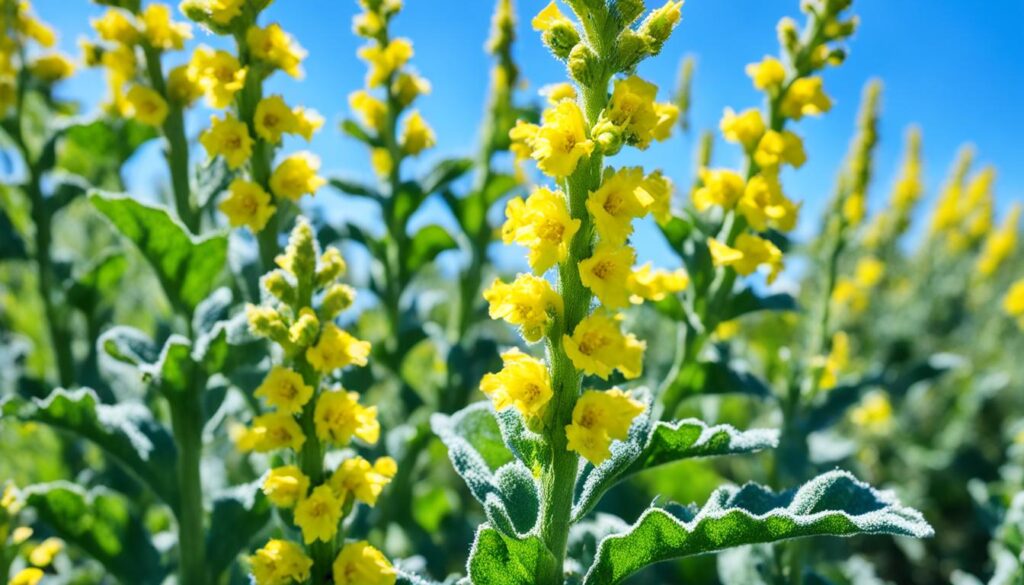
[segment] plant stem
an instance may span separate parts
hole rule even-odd
[[[178,481],[181,501],[178,514],[179,582],[200,585],[206,582],[204,513],[201,471],[203,415],[201,401],[201,386],[195,383],[182,399],[170,402],[173,430],[179,457]]]

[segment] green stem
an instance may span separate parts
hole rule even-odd
[[[179,458],[178,482],[181,501],[178,517],[179,582],[200,585],[206,584],[204,513],[201,471],[203,416],[201,402],[201,387],[197,384],[180,400],[171,402],[172,425]]]

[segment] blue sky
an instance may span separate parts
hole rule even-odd
[[[871,195],[873,210],[884,204],[898,164],[904,128],[913,123],[923,128],[927,183],[932,197],[961,143],[974,143],[980,160],[998,167],[997,194],[1001,210],[1024,197],[1024,44],[1020,43],[1024,4],[1019,0],[954,1],[950,0],[857,0],[852,11],[861,17],[861,27],[851,42],[848,62],[825,73],[826,89],[835,99],[835,108],[824,118],[803,120],[795,129],[805,137],[810,162],[785,180],[788,194],[805,202],[804,231],[810,225],[829,196],[840,161],[846,151],[863,85],[875,76],[885,83],[876,179]],[[642,64],[639,73],[662,87],[662,99],[669,97],[681,56],[694,53],[698,60],[692,117],[694,129],[715,128],[724,107],[743,108],[758,104],[758,98],[743,70],[746,64],[776,51],[775,24],[782,15],[798,16],[798,0],[689,0],[683,7],[683,21],[661,55]],[[433,83],[434,91],[418,104],[438,133],[439,145],[423,159],[471,153],[477,138],[477,125],[483,107],[490,61],[481,48],[487,36],[493,2],[486,0],[406,0],[406,8],[395,22],[396,33],[414,40],[414,66]],[[354,56],[359,41],[350,33],[350,22],[357,9],[355,0],[277,0],[267,13],[267,21],[279,21],[308,51],[305,80],[298,82],[279,74],[271,80],[271,91],[282,93],[289,102],[317,108],[329,122],[310,148],[323,158],[325,171],[357,174],[368,165],[365,152],[336,129],[347,107],[346,95],[361,85],[364,69]],[[517,0],[520,36],[515,50],[531,92],[544,84],[564,80],[564,68],[544,50],[528,19],[545,5],[545,0]],[[88,34],[88,21],[103,9],[83,0],[35,0],[36,11],[62,31],[61,47],[77,54],[76,38]],[[649,168],[659,167],[683,185],[690,179],[693,140],[676,136],[637,157],[622,157],[624,162],[641,161]],[[156,146],[141,156],[129,173],[133,191],[151,191],[163,176]],[[102,95],[99,74],[88,72],[68,83],[64,92],[93,105]],[[662,258],[656,238],[642,228],[639,243],[641,258]],[[739,163],[736,148],[718,141],[717,165]],[[322,192],[320,202],[347,216],[356,208]],[[201,124],[207,113],[196,112],[196,122]],[[197,30],[197,41],[212,42]]]

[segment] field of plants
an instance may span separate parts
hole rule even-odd
[[[858,6],[851,0],[789,0],[774,54],[750,54],[745,73],[760,99],[721,103],[717,126],[693,124],[697,60],[661,50],[673,35],[686,35],[686,8],[680,0],[556,0],[528,14],[512,0],[495,0],[485,51],[491,66],[470,152],[444,152],[420,101],[435,88],[416,68],[415,39],[394,32],[407,12],[402,0],[354,0],[351,27],[363,68],[338,73],[364,82],[331,112],[319,112],[274,89],[278,77],[303,78],[304,42],[270,17],[272,0],[95,0],[89,34],[74,57],[55,48],[59,32],[44,19],[65,2],[0,1],[0,585],[392,585],[722,584],[727,585],[1024,584],[1024,255],[1018,242],[1021,204],[996,197],[996,172],[965,145],[941,185],[926,182],[922,130],[907,123],[894,176],[877,172],[884,85],[868,81],[847,134],[848,153],[812,206],[789,191],[810,156],[801,126],[834,110],[830,85],[857,44]],[[339,133],[361,150],[346,168],[326,169],[311,141],[319,133]],[[545,48],[564,74],[561,83],[530,86],[531,63],[516,59],[525,44]],[[155,193],[133,193],[127,171],[146,149],[158,153]],[[93,109],[64,88],[89,68],[105,82],[103,102]],[[666,252],[656,262],[637,260],[640,231],[655,235]],[[668,169],[647,162],[652,145],[674,143],[681,154]],[[647,79],[645,64],[669,59],[679,79]]]

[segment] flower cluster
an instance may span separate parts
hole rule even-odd
[[[407,38],[390,38],[388,25],[402,8],[402,0],[359,0],[363,12],[354,17],[353,31],[368,41],[357,54],[367,65],[365,87],[350,94],[348,100],[351,109],[359,119],[371,150],[371,162],[374,170],[381,179],[393,181],[399,174],[401,164],[406,157],[416,156],[435,145],[436,135],[417,109],[408,110],[419,96],[431,92],[431,83],[407,66],[413,55],[413,43]]]
[[[64,541],[55,537],[49,537],[38,542],[32,540],[34,533],[32,527],[19,523],[19,515],[24,505],[21,495],[13,484],[7,483],[0,494],[0,581],[9,578],[6,572],[18,556],[23,556],[25,561],[7,582],[13,585],[37,585],[45,575],[45,570],[52,565],[54,560],[64,549]]]
[[[51,27],[32,14],[31,5],[27,0],[0,0],[0,31],[4,32],[0,44],[0,117],[4,117],[18,100],[18,76],[23,69],[31,79],[45,89],[73,74],[75,67],[71,60],[61,53],[52,51],[57,39],[56,34]],[[35,49],[45,49],[41,53]]]
[[[338,250],[330,247],[320,255],[311,226],[301,218],[291,235],[287,249],[276,261],[281,268],[266,275],[262,282],[267,295],[264,304],[247,307],[251,331],[276,343],[283,350],[284,362],[274,366],[253,394],[272,409],[254,418],[250,427],[237,431],[235,441],[242,451],[277,452],[276,460],[285,460],[264,475],[262,490],[276,508],[287,510],[302,535],[303,546],[286,540],[271,540],[251,557],[252,573],[258,585],[307,582],[311,574],[321,576],[332,570],[335,583],[394,583],[395,573],[383,555],[364,542],[349,543],[338,549],[340,524],[357,502],[372,506],[396,472],[396,462],[388,456],[372,462],[358,456],[350,456],[332,471],[324,468],[325,449],[350,447],[355,440],[367,446],[377,443],[380,433],[376,407],[360,405],[359,394],[329,385],[328,378],[339,369],[367,364],[371,344],[357,339],[336,325],[335,318],[352,303],[355,293],[349,286],[338,282],[346,267]]]
[[[916,128],[912,128],[907,132],[905,152],[899,173],[891,193],[889,203],[886,210],[876,214],[871,222],[866,228],[863,235],[863,243],[870,249],[881,249],[892,245],[909,227],[913,210],[924,193],[921,147],[921,132]]]
[[[800,168],[807,160],[801,136],[785,128],[786,122],[822,114],[830,110],[832,101],[824,90],[822,78],[815,74],[827,66],[841,63],[846,53],[835,45],[853,33],[856,20],[841,20],[841,14],[849,5],[849,0],[818,0],[801,4],[810,17],[809,23],[802,35],[793,19],[786,18],[779,22],[778,31],[782,57],[765,56],[761,61],[748,65],[747,72],[755,88],[764,93],[768,109],[751,108],[740,112],[726,109],[720,123],[720,130],[727,141],[738,144],[746,155],[747,165],[745,176],[728,169],[704,169],[692,196],[694,206],[700,211],[719,209],[728,218],[720,235],[708,239],[709,250],[715,266],[732,267],[739,275],[747,275],[762,267],[769,268],[768,282],[772,281],[783,268],[783,254],[776,244],[763,235],[770,230],[789,232],[796,226],[800,207],[783,192],[779,174],[785,167]]]
[[[991,230],[994,216],[994,202],[993,191],[995,179],[995,170],[990,165],[971,175],[974,154],[973,149],[966,147],[960,152],[951,174],[940,195],[931,219],[931,237],[943,244],[946,250],[952,253],[960,253],[972,248]]]
[[[661,221],[668,217],[672,185],[660,172],[645,173],[641,167],[602,168],[602,156],[614,155],[626,144],[643,150],[654,140],[666,140],[679,115],[677,105],[656,102],[657,87],[633,74],[614,81],[611,95],[589,120],[576,89],[567,83],[547,88],[548,105],[539,125],[519,121],[509,134],[518,160],[534,159],[540,171],[555,181],[557,186],[536,188],[527,198],[513,198],[507,205],[502,240],[526,247],[532,274],[519,274],[511,284],[497,278],[484,293],[491,316],[517,326],[529,344],[547,338],[551,360],[567,359],[576,372],[572,376],[591,375],[607,380],[616,369],[627,380],[641,376],[645,343],[622,329],[622,316],[615,311],[646,300],[660,300],[687,287],[686,273],[652,269],[649,264],[636,268],[636,252],[629,242],[635,220],[651,214]],[[577,397],[578,388],[561,385],[545,362],[515,349],[503,354],[504,369],[486,376],[480,386],[499,410],[513,405],[532,426],[554,432],[563,421],[567,449],[578,453],[596,465],[610,456],[611,441],[625,439],[632,420],[644,410],[644,405],[617,388],[606,391],[587,390]],[[554,54],[571,62],[589,50],[573,22],[552,2],[532,22]],[[641,24],[639,33],[628,28],[622,35],[648,34],[648,45],[662,43],[668,32],[657,27],[666,22],[670,30],[679,19],[679,2],[669,2]],[[555,421],[548,408],[559,392],[571,392],[571,420]],[[573,199],[570,177],[589,175],[598,180]],[[584,71],[570,67],[582,89],[601,82],[588,79]],[[556,291],[544,274],[556,267],[561,287]],[[600,307],[590,308],[591,298],[596,298]]]

